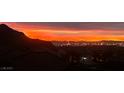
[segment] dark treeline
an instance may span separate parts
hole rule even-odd
[[[62,47],[60,48],[64,50],[65,52],[66,50],[66,55],[68,60],[67,61],[68,65],[67,69],[70,70],[98,70],[98,71],[101,70],[105,71],[108,70],[124,70],[124,47],[116,46],[86,46],[82,47],[84,46],[78,47],[78,46],[76,47],[70,46],[68,47]]]

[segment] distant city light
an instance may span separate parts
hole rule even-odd
[[[86,60],[87,58],[86,57],[82,57],[82,59]]]
[[[71,41],[53,41],[52,43],[56,46],[62,46],[60,47],[65,46],[85,46],[94,45],[95,46],[96,45],[101,46],[105,45],[106,46],[119,46],[124,47],[124,42],[112,41],[105,41],[93,42],[89,42],[81,41],[77,42]]]

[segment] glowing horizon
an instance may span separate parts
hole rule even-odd
[[[79,23],[49,23],[51,22],[47,23],[29,22],[30,23],[14,22],[2,22],[0,23],[4,23],[8,25],[12,28],[18,31],[21,31],[29,37],[35,39],[37,39],[49,41],[96,41],[107,40],[120,41],[124,41],[124,23],[110,23],[112,24],[104,23],[86,23],[85,22]]]

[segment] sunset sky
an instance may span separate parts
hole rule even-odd
[[[52,41],[52,40],[66,41],[64,40],[71,41],[91,41],[108,40],[124,40],[124,23],[122,22],[0,22],[1,23],[7,24],[9,26],[15,29],[24,33],[31,38],[39,39],[44,40]]]

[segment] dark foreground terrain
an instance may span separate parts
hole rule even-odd
[[[26,36],[21,32],[19,32],[7,26],[8,25],[1,24],[0,27],[0,70],[5,71],[3,70],[18,71],[114,71],[119,70],[123,71],[124,69],[124,47],[116,46],[86,46],[74,47],[70,46],[66,47],[56,47],[50,42],[33,39],[31,39]]]

